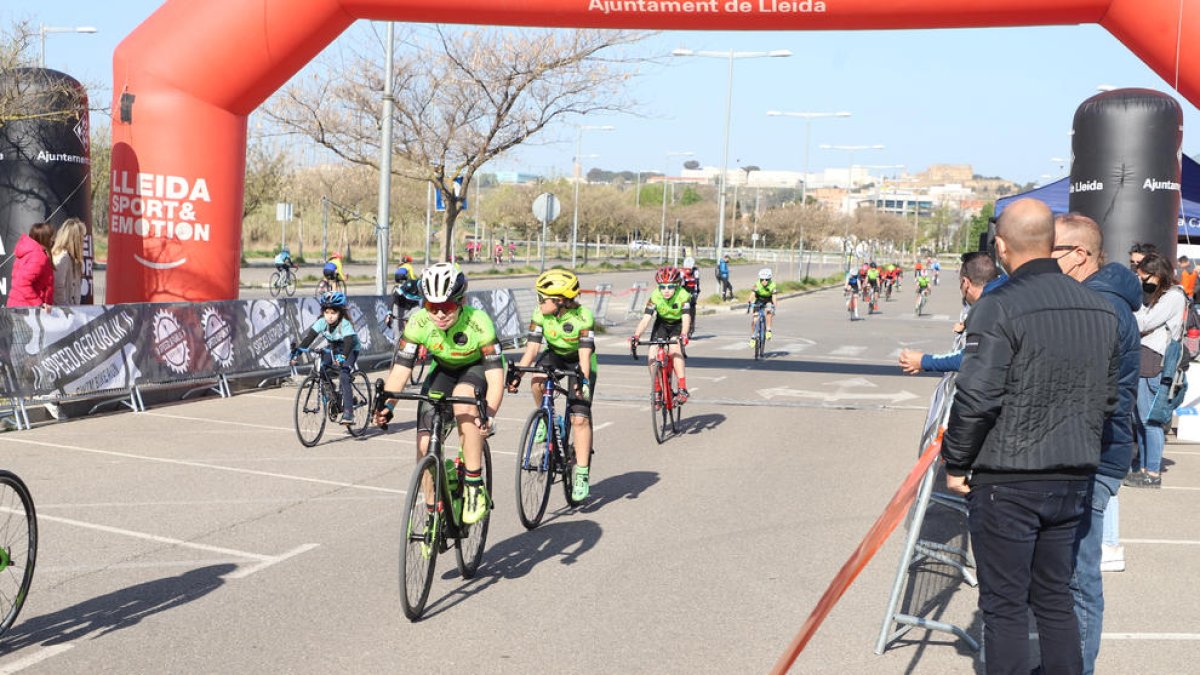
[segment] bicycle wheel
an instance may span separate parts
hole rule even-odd
[[[326,405],[323,399],[324,393],[319,379],[314,372],[304,379],[298,390],[295,405],[294,420],[296,432],[301,443],[306,447],[312,447],[321,439],[326,423]]]
[[[15,621],[22,608],[31,585],[35,567],[38,539],[35,507],[28,489],[19,477],[7,471],[0,471],[0,617],[0,635],[7,631]]]
[[[294,296],[297,288],[297,278],[295,273],[288,271],[285,283],[285,291],[287,296],[290,297]]]
[[[351,384],[354,408],[353,407],[355,423],[347,427],[349,432],[352,436],[363,436],[370,422],[373,390],[366,373],[357,369],[351,376]]]
[[[571,439],[572,427],[568,416],[564,424],[564,430],[561,447],[560,460],[556,462],[560,471],[565,499],[568,505],[573,507],[580,504],[572,499],[574,469],[577,463],[573,443]]]
[[[672,395],[670,404],[667,410],[666,420],[663,427],[665,427],[668,421],[672,435],[678,434],[679,430],[679,421],[681,416],[682,406]],[[668,385],[671,391],[675,391],[675,377],[672,370],[668,375]]]
[[[281,272],[277,270],[271,275],[269,287],[271,297],[277,297],[281,289]]]
[[[418,620],[422,615],[430,589],[441,537],[441,524],[439,520],[445,513],[435,507],[441,503],[441,467],[437,457],[432,451],[417,463],[407,492],[404,531],[400,552],[400,581],[402,588],[401,597],[404,614],[412,621]]]
[[[664,441],[667,415],[669,414],[665,404],[666,393],[661,391],[660,365],[655,361],[651,366],[652,389],[650,398],[651,402],[652,425],[656,442],[660,444]]]
[[[756,327],[755,353],[754,356],[755,360],[759,360],[763,358],[765,351],[765,319],[761,316]]]
[[[325,293],[330,289],[329,283],[327,279],[323,279],[318,282],[316,289],[315,295],[318,299]]]
[[[516,464],[516,485],[518,513],[522,525],[527,529],[532,530],[540,524],[547,504],[553,477],[550,456],[550,429],[548,417],[543,409],[535,409],[529,416],[525,424],[518,449],[518,458]],[[544,424],[545,438],[540,442],[536,441],[536,431],[539,423]]]
[[[458,568],[464,579],[472,579],[475,575],[483,555],[492,509],[489,503],[489,509],[482,520],[472,525],[461,525],[462,535],[455,548]],[[485,440],[482,451],[481,466],[483,477],[489,500],[492,498],[492,469],[489,444]]]

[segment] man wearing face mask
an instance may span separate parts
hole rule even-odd
[[[967,495],[971,541],[978,569],[979,605],[985,624],[986,673],[1030,673],[1029,610],[1036,617],[1043,673],[1079,673],[1082,669],[1080,634],[1069,587],[1077,531],[1087,510],[1086,498],[1099,461],[1104,421],[1115,409],[1120,353],[1113,305],[1064,274],[1051,256],[1054,239],[1053,217],[1047,205],[1035,199],[1022,199],[1009,206],[998,220],[995,240],[999,261],[1011,276],[1003,285],[980,298],[967,319],[964,354],[942,448],[949,492]]]
[[[1104,601],[1101,574],[1103,562],[1109,562],[1109,569],[1118,569],[1112,564],[1119,561],[1121,570],[1124,564],[1123,552],[1118,544],[1118,507],[1117,494],[1131,461],[1134,445],[1132,419],[1137,390],[1140,355],[1140,337],[1134,313],[1141,305],[1141,284],[1137,276],[1122,264],[1113,263],[1103,264],[1103,239],[1098,223],[1076,212],[1056,217],[1053,255],[1064,273],[1098,293],[1111,303],[1118,319],[1117,335],[1121,349],[1116,410],[1106,420],[1101,443],[1100,464],[1092,480],[1088,514],[1084,518],[1080,528],[1071,586],[1080,633],[1084,675],[1092,674],[1100,646]]]

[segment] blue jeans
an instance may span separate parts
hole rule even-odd
[[[1120,542],[1119,533],[1119,499],[1114,490],[1112,496],[1104,513],[1103,538],[1103,544],[1109,546],[1118,546]]]
[[[1075,558],[1075,566],[1070,585],[1074,600],[1075,613],[1079,627],[1083,664],[1082,673],[1090,675],[1094,670],[1096,658],[1099,652],[1104,608],[1103,588],[1100,567],[1102,552],[1101,544],[1105,534],[1105,514],[1111,498],[1115,497],[1121,485],[1121,479],[1097,474],[1092,481],[1089,498],[1090,516],[1085,516],[1079,529],[1079,538]]]
[[[1165,432],[1162,426],[1147,422],[1153,400],[1160,387],[1160,375],[1148,378],[1144,377],[1138,378],[1136,409],[1134,420],[1135,433],[1138,446],[1138,455],[1135,459],[1134,468],[1157,474],[1161,469],[1161,462],[1165,445]]]
[[[1070,588],[1077,533],[1086,512],[1090,480],[1044,480],[973,486],[968,494],[969,514],[968,521],[979,578],[979,607],[985,622],[984,637],[987,675],[1029,675],[1030,659],[1028,614],[1031,608],[1036,618],[1044,675],[1080,673],[1082,667],[1079,627],[1073,610]]]

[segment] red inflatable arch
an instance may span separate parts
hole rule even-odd
[[[560,27],[740,30],[806,30],[901,29],[1099,23],[1115,35],[1194,105],[1200,102],[1200,0],[703,0],[432,0],[168,0],[118,46],[114,56],[112,191],[107,302],[219,300],[237,298],[247,115],[357,19]]]

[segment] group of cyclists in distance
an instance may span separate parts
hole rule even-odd
[[[879,299],[890,300],[893,294],[901,291],[904,273],[900,265],[888,262],[881,266],[875,260],[863,262],[857,270],[852,269],[846,275],[843,288],[844,294],[848,296],[847,309],[851,316],[851,320],[859,320],[858,305],[860,301],[866,304],[872,314],[877,311]],[[913,274],[916,296],[916,312],[919,317],[931,290],[931,285],[937,285],[940,275],[940,262],[931,258],[923,264],[919,259],[914,265]]]
[[[455,403],[452,412],[461,439],[464,480],[463,522],[472,525],[484,517],[492,505],[482,476],[481,451],[506,393],[517,393],[523,373],[512,367],[505,373],[505,361],[492,318],[485,311],[466,305],[467,275],[453,262],[431,264],[418,277],[408,259],[395,270],[391,309],[384,321],[398,336],[392,366],[383,384],[384,392],[400,392],[408,385],[417,361],[427,355],[431,364],[420,393],[468,398],[484,403],[487,420],[480,417],[478,407]],[[546,367],[573,373],[565,396],[576,456],[571,490],[574,502],[588,498],[592,444],[592,406],[598,374],[595,344],[595,318],[589,308],[580,304],[582,290],[575,272],[555,267],[540,274],[534,282],[538,303],[529,320],[526,345],[516,365]],[[700,293],[699,270],[690,256],[680,267],[664,266],[655,272],[655,286],[628,344],[634,350],[648,327],[652,340],[675,341],[649,349],[648,366],[654,363],[660,348],[666,348],[678,382],[677,402],[684,403],[688,397],[684,351],[694,331],[696,300]],[[338,374],[343,398],[341,424],[355,423],[350,381],[359,354],[359,335],[348,314],[346,293],[333,289],[319,296],[321,313],[291,353],[292,362],[320,336],[329,344],[320,354],[326,368]],[[760,271],[748,305],[766,312],[768,337],[778,292],[769,267]],[[426,454],[435,420],[432,406],[422,401],[417,410],[417,459]],[[379,401],[372,420],[382,427],[392,420],[397,401],[390,398]],[[547,376],[534,374],[530,389],[536,405],[541,400]]]

